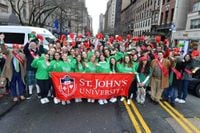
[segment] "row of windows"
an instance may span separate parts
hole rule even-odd
[[[136,13],[138,13],[148,8],[154,4],[154,6],[158,5],[159,7],[160,3],[160,0],[149,0],[147,1],[140,6],[136,9]],[[153,4],[153,2],[154,2],[154,3]]]
[[[135,31],[133,34],[135,36],[139,36],[144,34],[142,33],[150,32],[150,29],[148,30]]]
[[[174,21],[173,20],[174,13],[174,9],[173,7],[169,13],[169,9],[168,11],[165,11],[165,15],[162,11],[161,15],[161,19],[160,24],[165,23],[165,24],[169,22],[169,16],[170,18],[170,22]]]
[[[193,12],[198,11],[200,10],[200,2],[198,2],[194,4],[193,7]]]
[[[135,19],[138,20],[150,17],[151,16],[151,12],[147,11],[145,12],[139,13],[139,15],[136,15]]]
[[[140,22],[135,24],[135,28],[140,28],[150,26],[150,20],[146,20],[142,22]]]

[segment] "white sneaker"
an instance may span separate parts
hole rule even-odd
[[[75,101],[75,103],[78,103],[79,101],[80,100],[76,98]]]
[[[79,98],[79,102],[82,102],[82,100],[83,99]]]
[[[98,100],[98,102],[101,106],[102,105],[104,104],[103,100]]]
[[[70,100],[67,100],[67,104],[70,104],[71,103]]]
[[[45,104],[46,103],[45,98],[41,98],[43,99],[40,99],[41,104]]]
[[[120,102],[121,100],[121,102],[125,100],[125,97],[121,97]]]
[[[90,101],[93,103],[96,101],[93,99]]]
[[[103,100],[104,104],[107,104],[109,102],[105,99]]]
[[[61,101],[55,97],[54,98],[54,104],[57,104]]]
[[[91,99],[87,99],[87,102],[90,103],[91,101]]]
[[[50,102],[48,98],[44,98],[46,103],[49,103]]]
[[[129,105],[131,104],[131,100],[129,98],[127,101],[128,106]]]
[[[66,105],[66,102],[64,101],[61,102],[62,105]]]
[[[182,99],[180,99],[179,103],[182,103],[180,104],[185,103],[186,103],[186,101]]]
[[[117,102],[117,98],[112,98],[109,100],[112,104],[113,103]]]
[[[177,98],[176,97],[175,102],[179,103],[181,99]]]

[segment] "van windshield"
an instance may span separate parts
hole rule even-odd
[[[24,44],[25,34],[23,33],[3,33],[5,36],[4,42],[8,44],[14,44],[14,43],[18,44],[22,44],[23,45]]]

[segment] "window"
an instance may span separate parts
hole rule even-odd
[[[171,22],[173,22],[174,12],[174,8],[172,8],[171,11]]]
[[[191,20],[191,24],[190,28],[193,29],[199,29],[200,27],[200,18],[198,19]]]
[[[165,4],[165,0],[163,0],[163,6]]]
[[[165,22],[164,20],[165,24],[169,21],[168,20],[169,11],[166,11],[165,14]]]
[[[161,20],[160,18],[161,22],[160,20],[160,25],[162,25],[163,19],[163,11],[161,14]]]
[[[4,43],[11,44],[15,44],[13,43],[20,44],[24,44],[25,36],[25,34],[23,33],[4,33],[5,37],[4,41],[6,42]]]
[[[198,2],[194,4],[193,7],[193,12],[198,11],[200,10],[200,2]]]

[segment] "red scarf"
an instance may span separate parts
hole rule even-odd
[[[161,70],[164,75],[164,76],[168,77],[169,75],[168,69],[164,66],[162,65],[164,64],[160,63],[160,62],[157,58],[156,61],[159,66]]]
[[[14,52],[12,52],[16,59],[23,65],[24,65],[24,61],[22,57],[17,53],[13,51]]]
[[[174,67],[170,69],[175,73],[176,77],[178,80],[182,79],[182,75],[181,72],[180,72],[176,69]]]
[[[192,72],[188,69],[186,68],[184,69],[187,74],[192,75]]]
[[[30,50],[30,53],[33,58],[36,56],[34,52]]]

